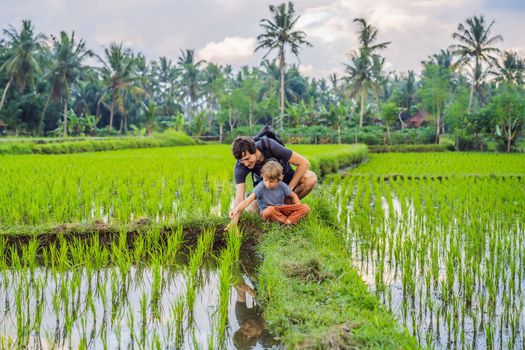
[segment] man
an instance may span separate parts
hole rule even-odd
[[[263,179],[260,176],[260,171],[266,161],[272,158],[279,162],[283,168],[284,181],[297,195],[300,199],[305,197],[313,188],[317,182],[316,174],[310,170],[308,170],[309,164],[308,160],[299,154],[283,146],[273,139],[266,137],[262,137],[257,143],[250,137],[239,136],[232,142],[232,152],[237,161],[234,167],[234,173],[236,185],[236,195],[234,203],[235,208],[244,200],[246,187],[245,185],[246,177],[249,173],[253,173],[254,187]],[[240,211],[237,215],[233,216],[229,227],[237,224],[241,214]],[[258,212],[258,207],[256,201],[246,210]],[[291,165],[297,166],[295,170],[292,169]]]

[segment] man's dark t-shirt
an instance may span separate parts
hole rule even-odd
[[[274,140],[270,138],[263,138],[256,142],[256,146],[262,153],[265,157],[274,158],[283,166],[283,175],[286,175],[293,171],[289,162],[293,152],[289,149],[283,146]],[[265,161],[260,163],[256,163],[255,167],[251,170],[245,166],[237,159],[234,169],[235,184],[245,183],[247,174],[253,171],[256,175],[260,176],[260,171],[267,159]],[[264,147],[265,139],[267,140],[267,147]]]

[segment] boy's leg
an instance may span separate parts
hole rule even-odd
[[[264,220],[275,221],[282,223],[286,223],[287,217],[287,216],[282,213],[282,212],[278,210],[278,207],[274,206],[268,206],[261,214],[261,215]]]
[[[309,206],[306,204],[302,203],[300,204],[296,204],[290,205],[280,206],[276,208],[278,210],[286,216],[288,220],[288,223],[294,224],[296,223],[302,218],[307,215],[310,210]]]

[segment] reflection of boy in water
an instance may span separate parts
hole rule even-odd
[[[254,289],[249,286],[241,279],[241,281],[235,285],[237,293],[237,301],[235,307],[235,314],[240,327],[235,333],[233,337],[233,342],[236,349],[251,349],[259,343],[264,347],[270,347],[276,344],[276,343],[265,328],[265,323],[262,317],[262,313],[256,305],[249,309],[246,304],[246,295],[249,294],[253,297],[256,295]]]

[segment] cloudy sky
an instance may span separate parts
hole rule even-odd
[[[269,16],[268,5],[279,2],[256,0],[0,0],[0,28],[4,29],[11,25],[18,29],[22,19],[31,19],[38,33],[57,34],[60,30],[73,31],[87,41],[87,46],[100,54],[111,42],[123,42],[125,46],[141,52],[149,59],[156,59],[160,56],[166,56],[175,62],[182,49],[195,49],[199,59],[239,67],[243,65],[257,66],[265,52],[253,53],[256,46],[256,36],[262,32],[259,21]],[[505,41],[498,48],[515,50],[525,56],[525,0],[377,0],[373,1],[357,0],[301,0],[294,2],[296,11],[301,17],[297,26],[307,33],[307,39],[315,46],[301,50],[300,61],[290,55],[287,62],[300,64],[301,71],[308,76],[322,78],[332,73],[341,74],[349,52],[357,47],[357,24],[353,23],[353,18],[362,17],[379,29],[379,40],[392,42],[384,52],[389,70],[404,72],[410,69],[421,71],[421,60],[453,43],[451,36],[458,24],[473,15],[484,15],[488,21],[496,20],[491,34],[501,34]],[[269,58],[275,57],[275,53],[270,53]]]

